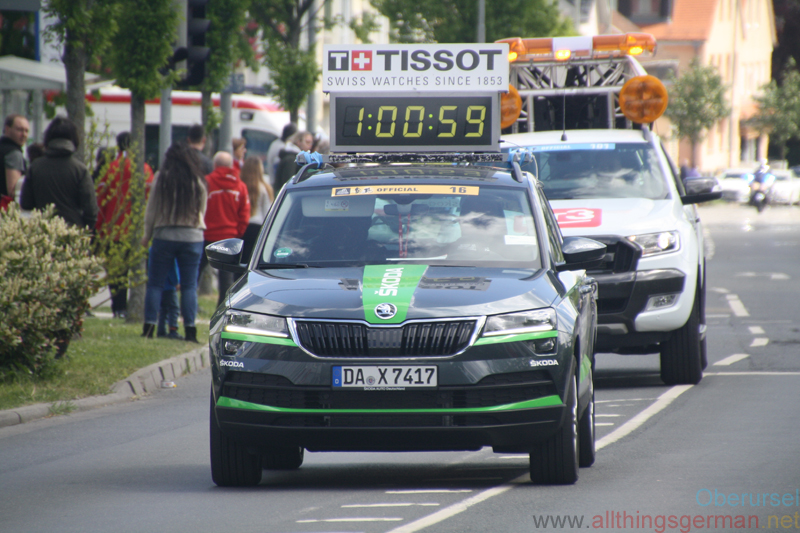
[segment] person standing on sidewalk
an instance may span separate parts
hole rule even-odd
[[[23,115],[13,114],[5,118],[3,134],[0,138],[0,159],[3,163],[3,175],[0,181],[0,209],[5,209],[8,204],[15,200],[15,190],[18,182],[24,177],[27,168],[22,149],[27,140],[29,132],[29,123]]]
[[[245,161],[240,173],[240,178],[247,188],[251,206],[250,219],[243,237],[244,243],[242,254],[242,261],[248,261],[251,255],[264,221],[274,199],[274,193],[270,185],[264,181],[262,162],[256,157],[249,157]]]
[[[218,152],[213,159],[215,170],[206,176],[208,187],[208,205],[205,216],[205,223],[206,229],[204,233],[205,247],[217,241],[230,238],[242,238],[248,225],[250,217],[250,204],[247,186],[239,179],[238,174],[233,167],[233,159],[231,154],[227,152]],[[220,270],[217,275],[218,283],[218,305],[223,302],[227,291],[234,281],[233,273]],[[203,254],[198,272],[198,279],[203,269],[208,263],[207,257]],[[184,280],[183,273],[180,280]]]
[[[94,184],[84,163],[73,156],[79,144],[79,129],[68,117],[58,116],[51,121],[44,134],[45,155],[37,159],[31,166],[24,181],[20,199],[21,207],[26,210],[43,209],[50,204],[55,204],[56,214],[65,220],[67,224],[84,228],[94,231],[98,214],[98,209]]]
[[[195,152],[200,162],[201,171],[206,175],[213,171],[212,161],[208,158],[203,151],[207,141],[206,135],[202,125],[194,124],[189,128],[187,138],[187,143]]]
[[[167,150],[164,162],[154,181],[148,201],[145,216],[145,234],[141,245],[148,246],[152,238],[150,261],[145,299],[145,320],[142,337],[152,338],[156,328],[165,282],[177,259],[181,282],[180,303],[185,332],[185,340],[197,343],[197,331],[195,323],[197,311],[197,274],[203,249],[203,235],[207,196],[207,188],[196,152],[185,143],[175,143]]]
[[[115,261],[106,260],[107,272],[112,281],[109,285],[113,317],[123,318],[127,317],[128,273],[128,255],[130,251],[130,245],[125,238],[129,228],[131,211],[134,200],[131,195],[132,163],[128,153],[131,142],[131,134],[126,131],[118,134],[116,138],[118,153],[116,159],[109,164],[107,170],[96,182],[96,191],[99,210],[96,227],[96,234],[102,243],[104,249],[102,255],[108,258],[115,258]],[[144,162],[145,184],[149,185],[153,179],[153,173],[149,163]]]

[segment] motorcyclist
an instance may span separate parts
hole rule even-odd
[[[750,198],[750,204],[756,206],[760,212],[768,202],[770,189],[776,178],[769,170],[770,168],[765,159],[762,159],[758,167],[754,173],[754,177],[750,184],[751,191]]]

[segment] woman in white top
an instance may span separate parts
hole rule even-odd
[[[244,162],[240,171],[240,179],[246,184],[250,200],[251,216],[248,226],[243,236],[244,244],[242,255],[242,260],[249,260],[263,223],[274,199],[274,192],[271,186],[264,181],[262,162],[256,157],[248,157]]]

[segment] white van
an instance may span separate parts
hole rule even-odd
[[[232,138],[241,137],[247,139],[247,156],[257,156],[263,161],[273,140],[280,137],[284,126],[290,121],[289,112],[284,110],[273,100],[267,97],[248,94],[233,94],[232,99]],[[130,130],[130,92],[126,89],[113,86],[103,88],[97,93],[87,95],[87,102],[90,106],[101,127],[107,123],[113,139],[120,132]],[[172,91],[172,141],[181,141],[186,139],[188,130],[191,125],[201,123],[201,93],[190,91]],[[153,168],[157,168],[159,143],[160,99],[146,101],[145,155],[147,161]],[[219,110],[219,95],[214,95],[212,99],[215,108]],[[216,130],[210,140],[214,147],[219,136]]]

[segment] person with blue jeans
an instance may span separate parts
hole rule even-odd
[[[160,338],[167,338],[177,340],[185,340],[178,332],[179,327],[178,322],[180,315],[180,309],[178,296],[179,278],[179,270],[177,260],[176,260],[173,268],[169,273],[163,289],[160,307],[158,317],[157,331],[156,336]]]
[[[142,244],[151,246],[145,302],[145,316],[142,337],[152,338],[155,331],[165,283],[177,260],[181,284],[180,307],[184,322],[185,340],[197,343],[197,331],[195,323],[197,310],[197,274],[203,249],[203,238],[207,193],[205,178],[198,157],[186,143],[175,143],[167,150],[163,164],[154,180],[149,197],[145,214],[145,233]]]

